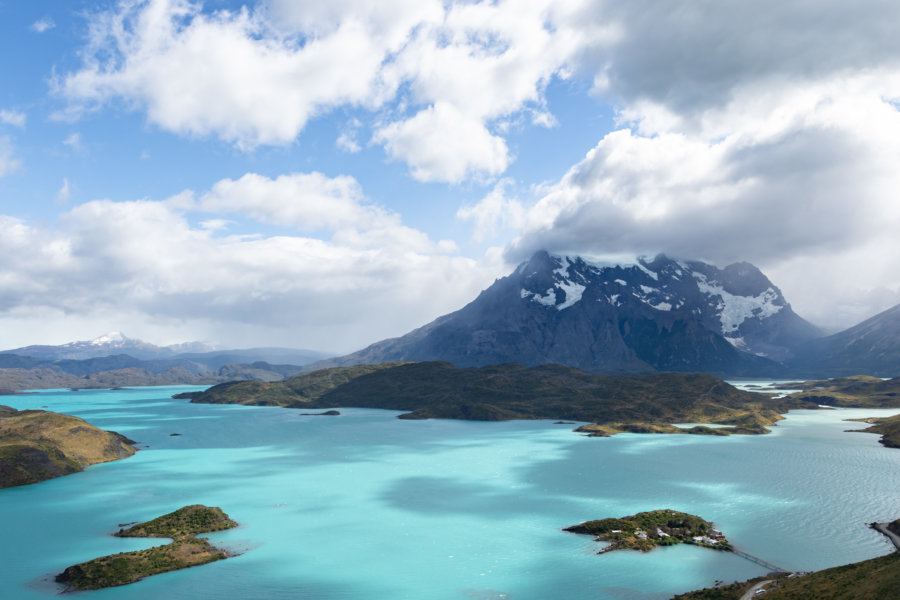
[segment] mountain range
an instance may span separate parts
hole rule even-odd
[[[891,377],[900,375],[900,305],[830,337],[794,312],[781,290],[753,265],[743,261],[720,268],[702,261],[674,259],[661,254],[653,258],[639,258],[628,264],[605,264],[577,256],[554,255],[540,250],[506,277],[500,278],[464,307],[397,338],[383,340],[351,354],[330,359],[315,351],[272,348],[215,351],[201,342],[159,347],[114,332],[92,340],[56,346],[31,346],[0,352],[0,369],[44,369],[84,377],[121,369],[142,369],[153,375],[148,382],[167,372],[184,384],[191,374],[219,381],[223,378],[272,380],[321,368],[392,362],[445,361],[464,368],[515,362],[525,366],[561,364],[593,373],[630,375],[663,372],[696,372],[730,377],[817,378],[857,374]]]
[[[633,264],[600,264],[575,256],[555,256],[541,250],[512,273],[496,281],[469,304],[403,336],[378,342],[358,352],[308,365],[306,369],[380,362],[445,360],[461,367],[513,362],[529,366],[550,363],[566,364],[593,373],[630,374],[670,371],[697,372],[734,376],[780,376],[823,332],[796,314],[779,289],[760,270],[746,262],[736,263],[721,269],[700,261],[679,261],[660,254],[652,259],[638,258]]]

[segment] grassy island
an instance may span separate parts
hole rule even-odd
[[[30,484],[81,471],[89,465],[120,459],[133,455],[135,451],[132,441],[117,433],[102,430],[77,417],[40,410],[18,410],[5,406],[0,406],[0,488]]]
[[[150,521],[119,530],[115,535],[119,537],[173,538],[172,543],[143,550],[120,553],[95,559],[69,567],[55,578],[57,582],[66,584],[68,590],[91,590],[129,584],[151,575],[192,567],[227,558],[229,553],[210,544],[207,539],[194,537],[198,534],[224,530],[238,525],[219,508],[200,505],[190,505]]]
[[[665,509],[639,513],[619,518],[608,518],[590,521],[565,528],[564,531],[595,536],[595,540],[610,543],[598,553],[602,553],[624,549],[629,549],[647,552],[658,546],[668,546],[684,543],[702,546],[720,550],[731,550],[731,546],[722,533],[715,529],[711,523],[697,516],[672,510]]]
[[[732,433],[763,433],[791,408],[816,408],[815,402],[781,398],[740,390],[713,376],[698,374],[667,373],[636,377],[622,377],[591,374],[563,365],[522,366],[514,363],[461,369],[443,361],[412,363],[393,363],[324,369],[278,382],[233,382],[214,386],[206,391],[176,395],[194,402],[277,406],[308,409],[347,407],[376,408],[407,411],[399,417],[405,419],[441,418],[492,421],[519,419],[548,419],[594,423],[581,429],[590,435],[602,436],[621,432],[678,433],[725,435]],[[683,422],[730,425],[719,430],[701,426],[686,430],[672,425]]]

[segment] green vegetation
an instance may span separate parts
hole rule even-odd
[[[277,383],[239,382],[217,385],[204,392],[181,394],[175,397],[190,398],[192,402],[283,406],[293,408],[361,407],[409,411],[399,417],[407,419],[444,418],[472,420],[555,419],[596,423],[604,427],[582,429],[593,435],[606,435],[623,431],[721,435],[731,433],[763,433],[791,408],[815,408],[814,402],[786,399],[738,390],[719,379],[708,375],[672,373],[635,377],[620,377],[590,374],[577,369],[558,365],[545,365],[527,368],[517,364],[496,365],[478,368],[458,368],[446,362],[422,362],[418,363],[394,363],[325,369]],[[726,430],[702,427],[679,429],[670,425],[677,422],[693,422],[734,425]]]
[[[131,456],[135,451],[131,441],[117,433],[105,431],[91,425],[77,417],[39,410],[17,411],[9,407],[3,407],[0,411],[0,488],[29,484],[77,472],[92,464],[111,461]]]
[[[746,581],[697,590],[675,596],[670,600],[739,600],[745,592],[749,591],[754,585],[760,582],[772,578],[768,576],[765,576],[752,579]],[[777,575],[782,578],[785,575]]]
[[[766,586],[767,592],[761,596],[768,600],[885,600],[898,597],[900,586],[900,551],[885,556],[795,577],[779,578]],[[762,578],[719,588],[710,588],[676,596],[671,600],[738,600],[745,591]]]
[[[799,400],[814,402],[818,404],[836,407],[891,408],[900,407],[900,377],[888,380],[865,375],[858,375],[827,380],[815,380],[799,383],[790,383],[776,386],[780,389],[799,389],[803,391],[791,395],[790,397]]]
[[[95,559],[69,567],[56,577],[56,582],[67,584],[67,590],[91,590],[133,583],[147,576],[195,566],[227,558],[228,553],[211,545],[207,539],[193,537],[198,534],[228,529],[237,526],[220,508],[192,505],[180,509],[151,521],[120,531],[115,535],[122,537],[170,537],[175,540],[170,544],[132,552],[120,553]]]
[[[861,432],[881,434],[880,443],[889,448],[900,448],[900,415],[896,415],[891,417],[881,418],[851,419],[851,421],[856,421],[870,423],[872,426],[862,430],[853,430]]]
[[[586,522],[565,528],[565,531],[596,536],[595,540],[610,543],[600,553],[623,549],[632,549],[647,552],[658,546],[666,546],[685,543],[703,546],[721,550],[730,550],[731,546],[722,534],[713,528],[711,523],[697,516],[672,510],[665,509],[640,513],[619,518],[608,518]]]
[[[127,529],[120,529],[115,535],[119,537],[142,537],[157,538],[161,537],[177,539],[189,538],[201,533],[208,533],[232,528],[238,525],[232,520],[219,507],[208,507],[201,505],[190,505],[163,516],[141,524],[135,525]]]

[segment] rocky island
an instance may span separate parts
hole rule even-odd
[[[171,544],[136,551],[120,553],[95,559],[69,567],[56,577],[56,581],[66,585],[66,591],[99,589],[133,583],[147,576],[200,565],[230,557],[227,552],[210,544],[207,538],[196,538],[198,534],[224,530],[238,526],[221,508],[199,505],[187,506],[148,522],[135,525],[127,529],[121,529],[114,535],[122,537],[172,538]]]
[[[595,541],[610,543],[600,550],[600,554],[616,550],[627,549],[648,552],[658,546],[668,546],[684,543],[728,551],[732,549],[724,535],[709,522],[697,516],[668,509],[663,509],[617,518],[608,518],[590,521],[564,528],[568,532],[591,535],[595,537]]]
[[[714,376],[698,374],[668,373],[629,377],[592,374],[562,365],[525,366],[513,364],[460,368],[446,362],[423,362],[415,363],[390,363],[323,369],[275,383],[237,382],[216,385],[203,392],[175,395],[193,402],[276,406],[309,409],[347,407],[374,408],[407,411],[399,417],[405,419],[441,418],[492,421],[519,419],[549,419],[593,423],[580,429],[592,436],[626,432],[686,433],[715,435],[767,433],[766,427],[781,419],[781,414],[791,409],[817,407],[813,401],[783,398],[739,390]],[[672,424],[685,422],[718,424],[730,427],[681,429]]]
[[[40,410],[18,410],[5,406],[0,406],[0,488],[29,484],[77,472],[90,465],[124,458],[135,454],[134,442],[117,433],[102,430],[77,417]]]

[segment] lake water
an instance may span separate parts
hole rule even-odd
[[[767,436],[618,435],[611,438],[586,438],[550,421],[480,422],[398,420],[394,411],[343,409],[339,417],[303,416],[296,410],[261,407],[195,405],[168,397],[185,387],[68,392],[49,391],[0,399],[17,408],[42,408],[77,415],[102,428],[116,430],[140,442],[142,450],[129,459],[93,466],[84,472],[38,484],[1,490],[0,596],[14,600],[49,599],[60,590],[51,577],[72,564],[103,555],[155,545],[159,541],[111,538],[120,523],[147,520],[192,503],[220,506],[242,526],[209,537],[242,555],[184,571],[155,576],[125,587],[76,594],[75,599],[377,600],[508,599],[656,600],[699,587],[761,575],[766,569],[732,554],[688,546],[657,549],[647,554],[625,551],[598,556],[591,538],[562,532],[560,528],[586,520],[669,507],[713,520],[736,547],[789,570],[815,570],[887,554],[894,548],[865,523],[900,518],[900,451],[882,448],[875,435],[843,432],[863,424],[842,422],[843,418],[895,414],[900,410],[795,411]]]

